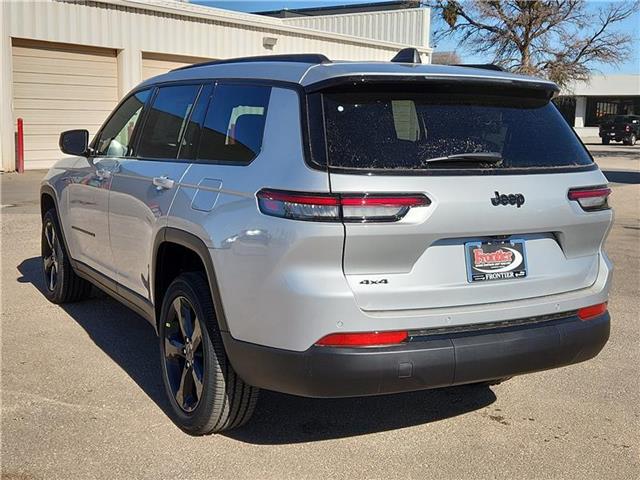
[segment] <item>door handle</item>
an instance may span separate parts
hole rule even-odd
[[[166,176],[161,176],[159,177],[154,177],[152,181],[154,186],[155,186],[158,191],[165,189],[172,189],[175,183],[174,180],[171,179]]]
[[[100,169],[96,170],[96,177],[100,180],[106,180],[111,178],[112,174],[113,173],[109,170],[105,169]]]

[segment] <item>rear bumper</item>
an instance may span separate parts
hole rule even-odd
[[[606,131],[602,131],[598,133],[601,138],[608,138],[617,141],[621,141],[626,138],[630,137],[632,132],[616,132]]]
[[[312,347],[303,352],[266,347],[236,340],[224,332],[224,343],[234,369],[248,384],[271,390],[308,397],[343,397],[373,395],[410,391],[490,380],[569,365],[593,358],[600,352],[609,338],[610,316],[606,313],[600,317],[584,322],[573,315],[561,319],[533,324],[460,333],[415,337],[410,342],[392,347],[350,348]]]

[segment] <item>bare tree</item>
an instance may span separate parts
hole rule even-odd
[[[444,28],[437,30],[434,35],[434,43],[446,37],[457,39],[465,50],[472,54],[490,55],[494,63],[515,72],[545,76],[563,86],[573,81],[587,79],[591,70],[599,64],[619,64],[628,58],[632,36],[617,30],[618,24],[632,15],[640,5],[638,1],[593,2],[589,5],[583,0],[435,0],[430,3],[444,22]]]
[[[457,52],[453,51],[443,51],[441,52],[434,52],[432,55],[431,63],[436,64],[459,64],[463,62]]]

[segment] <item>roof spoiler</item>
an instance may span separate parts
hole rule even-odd
[[[402,63],[421,64],[422,62],[420,54],[416,48],[409,47],[400,50],[390,61],[394,63]],[[473,68],[497,71],[505,71],[502,67],[492,64],[451,64],[450,66]]]
[[[529,89],[535,91],[546,91],[545,95],[550,101],[559,91],[558,86],[551,82],[536,79],[504,78],[496,76],[486,76],[466,74],[453,74],[440,74],[432,76],[428,74],[416,75],[412,74],[402,75],[368,74],[357,74],[333,77],[318,81],[304,86],[305,92],[310,93],[343,87],[360,89],[368,85],[377,85],[377,86],[402,84],[409,88],[419,85],[432,83],[437,84],[443,83],[482,86],[498,86],[505,88]]]

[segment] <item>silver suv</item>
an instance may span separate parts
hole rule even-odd
[[[81,300],[96,285],[149,320],[159,335],[163,378],[174,422],[190,434],[205,434],[241,426],[252,415],[260,388],[310,397],[340,397],[384,394],[461,384],[488,384],[521,374],[578,363],[596,356],[608,339],[610,319],[606,305],[613,267],[602,247],[613,220],[606,178],[550,100],[559,89],[551,82],[490,69],[393,62],[332,62],[321,55],[306,54],[226,60],[182,68],[144,82],[123,100],[90,142],[86,129],[63,132],[59,146],[69,156],[52,167],[41,186],[42,254],[47,297],[56,303]]]

